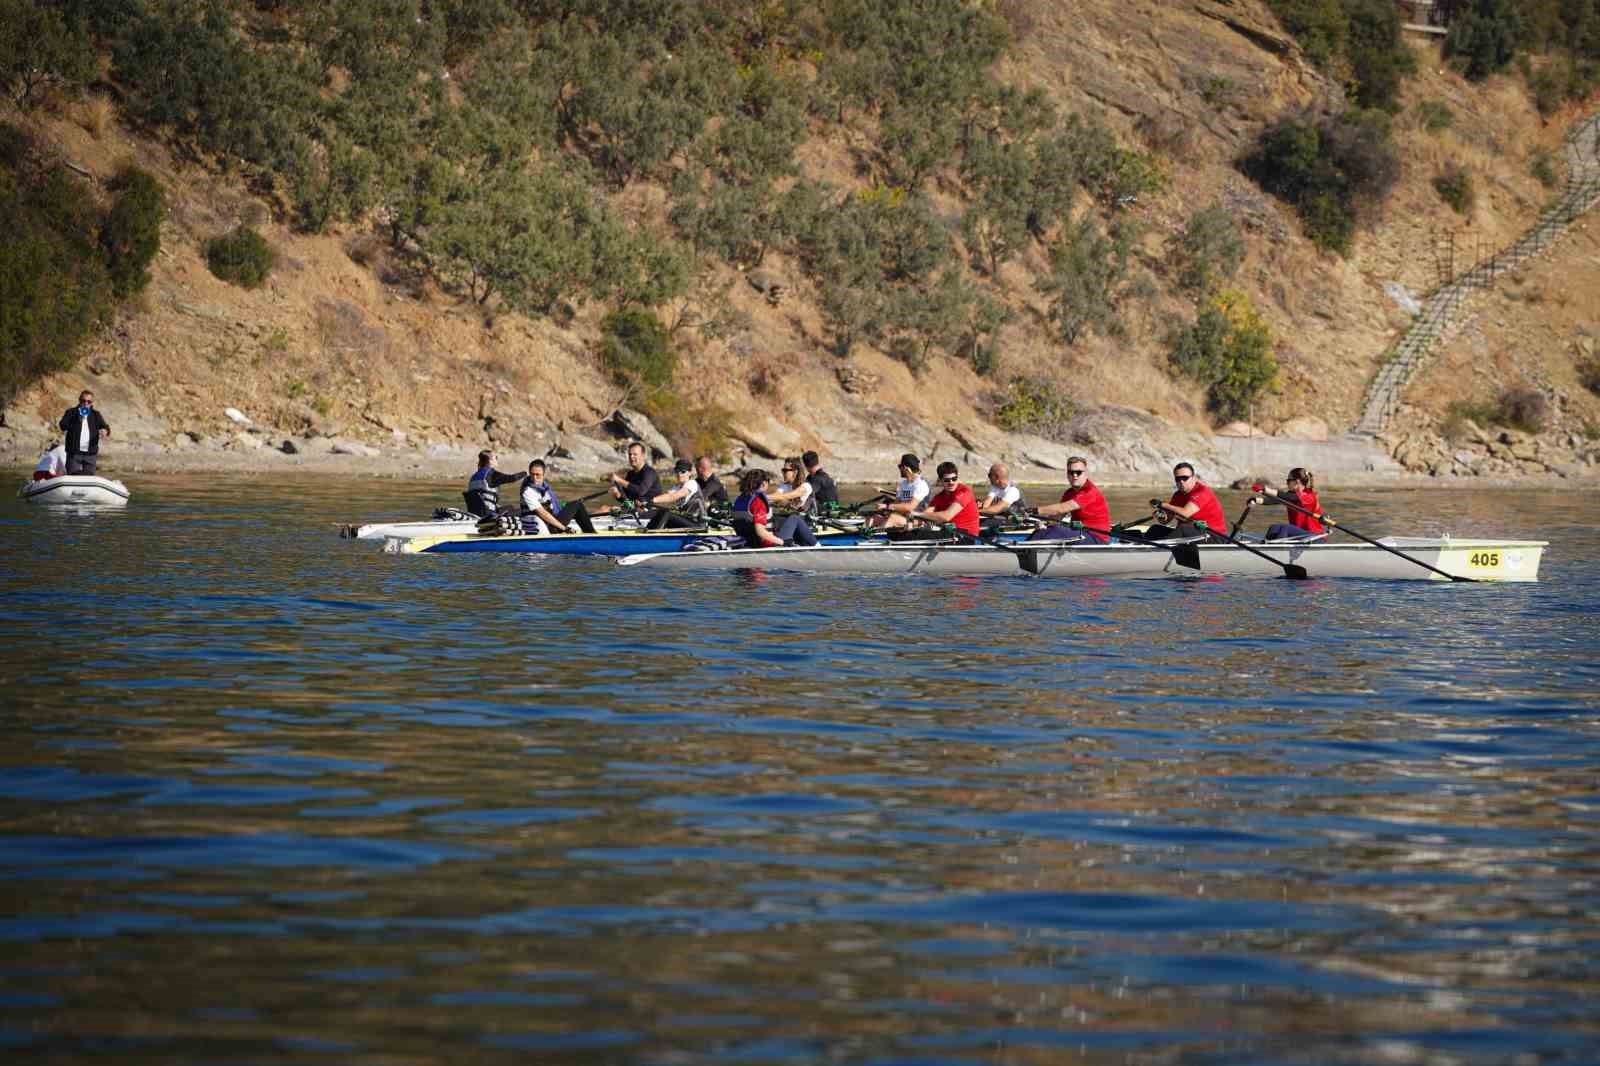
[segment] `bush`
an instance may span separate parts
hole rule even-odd
[[[1172,257],[1180,287],[1196,295],[1209,293],[1234,276],[1242,262],[1245,252],[1243,236],[1232,214],[1217,202],[1193,214],[1176,241],[1176,252]]]
[[[1530,433],[1539,433],[1544,429],[1548,408],[1544,394],[1533,388],[1513,388],[1503,391],[1499,396],[1497,402],[1499,421],[1508,426]]]
[[[40,90],[50,83],[79,88],[94,78],[96,72],[95,53],[87,28],[82,22],[65,18],[56,8],[64,5],[35,2],[31,0],[0,0],[0,87],[18,107],[26,109],[38,101]]]
[[[1074,414],[1074,404],[1048,380],[1018,376],[1012,379],[1004,390],[993,396],[993,418],[996,424],[1007,431],[1034,433],[1049,439],[1065,440],[1067,424]]]
[[[1580,360],[1576,368],[1579,381],[1587,390],[1600,396],[1600,354],[1592,354]]]
[[[1349,112],[1337,118],[1315,122],[1301,118],[1286,118],[1263,131],[1254,148],[1240,162],[1240,169],[1265,190],[1295,206],[1307,236],[1324,249],[1346,255],[1359,223],[1385,201],[1399,176],[1399,160],[1392,141],[1387,117],[1371,112]]]
[[[1418,121],[1424,130],[1435,133],[1444,131],[1452,126],[1454,118],[1453,112],[1444,101],[1436,99],[1428,99],[1419,102],[1416,106]]]
[[[1522,0],[1467,0],[1465,11],[1457,15],[1450,25],[1443,49],[1444,56],[1453,60],[1469,79],[1480,80],[1509,66],[1514,57],[1523,28],[1518,5]]]
[[[1530,174],[1543,185],[1547,188],[1553,188],[1559,180],[1553,162],[1551,154],[1546,149],[1538,149],[1531,158],[1529,166]]]
[[[677,363],[676,353],[672,349],[668,332],[651,311],[634,308],[610,312],[601,322],[600,361],[617,383],[643,389],[660,389],[671,386]]]
[[[1401,20],[1393,0],[1267,0],[1285,28],[1296,38],[1314,65],[1351,87],[1353,97],[1359,106],[1390,111],[1397,109],[1399,89],[1404,78],[1415,71],[1415,57],[1401,38]]]
[[[1470,172],[1465,168],[1452,163],[1447,165],[1442,173],[1434,177],[1433,186],[1443,201],[1459,214],[1467,214],[1475,203],[1475,190]]]
[[[1119,335],[1122,329],[1119,307],[1121,292],[1127,277],[1132,238],[1124,227],[1114,225],[1109,233],[1102,232],[1092,217],[1086,216],[1081,222],[1064,222],[1061,234],[1050,248],[1050,273],[1035,283],[1036,290],[1050,298],[1048,316],[1064,343],[1072,346],[1087,329],[1109,336]]]
[[[1196,322],[1169,335],[1169,362],[1180,373],[1207,386],[1207,409],[1223,422],[1247,417],[1252,403],[1275,379],[1278,367],[1272,354],[1271,333],[1242,292],[1225,291],[1201,303]]]
[[[160,186],[152,175],[136,167],[128,166],[112,182],[116,198],[100,230],[99,241],[106,254],[109,274],[115,294],[121,299],[142,291],[150,281],[149,266],[160,249],[160,227],[164,209],[164,196]]]
[[[227,233],[207,241],[204,250],[208,265],[212,273],[221,280],[247,288],[255,288],[264,283],[275,263],[275,254],[265,239],[251,227],[242,225]]]

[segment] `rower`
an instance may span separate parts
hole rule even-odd
[[[1200,526],[1227,537],[1227,523],[1220,502],[1211,489],[1198,479],[1192,464],[1180,461],[1172,470],[1176,490],[1168,501],[1152,500],[1156,521],[1167,522],[1171,517],[1178,520],[1178,533],[1186,534],[1185,526]],[[1160,536],[1153,528],[1147,535]]]
[[[646,449],[644,444],[634,440],[628,445],[626,452],[629,469],[623,474],[610,474],[610,494],[618,500],[631,503],[637,506],[643,505],[664,491],[655,469],[646,463]]]
[[[980,515],[988,517],[1010,513],[1020,509],[1023,504],[1020,488],[1010,482],[1009,469],[1004,462],[997,462],[988,467],[987,478],[990,486],[987,495],[979,507]]]
[[[816,507],[823,513],[830,513],[840,505],[836,484],[829,474],[822,470],[818,453],[813,450],[806,450],[800,458],[806,474],[806,482],[811,486]]]
[[[543,533],[550,529],[560,532],[571,532],[571,526],[576,525],[583,533],[594,534],[595,529],[583,501],[575,500],[563,507],[546,478],[546,467],[543,459],[533,459],[528,465],[528,472],[520,487],[521,516],[526,519],[532,518],[537,524],[536,533]]]
[[[1084,456],[1070,456],[1067,465],[1067,486],[1057,503],[1041,506],[1036,513],[1042,518],[1057,518],[1062,520],[1037,531],[1029,537],[1029,541],[1044,540],[1063,542],[1107,542],[1107,535],[1082,529],[1075,529],[1063,523],[1068,520],[1075,521],[1092,530],[1110,530],[1109,507],[1101,491],[1088,477],[1087,460]]]
[[[936,472],[941,491],[932,497],[926,508],[915,509],[907,516],[914,520],[935,524],[951,523],[961,533],[977,539],[980,532],[979,508],[974,494],[969,487],[960,482],[958,466],[946,460],[938,465]]]
[[[502,473],[494,468],[495,454],[493,450],[485,449],[478,452],[478,468],[470,478],[464,497],[468,511],[475,516],[482,518],[493,517],[497,514],[499,501],[498,487],[519,480],[519,475],[512,473]]]
[[[678,458],[674,466],[674,474],[678,483],[676,488],[653,496],[648,502],[658,509],[645,528],[650,530],[669,529],[700,529],[706,525],[706,504],[690,461]]]
[[[779,488],[768,494],[768,503],[773,504],[784,504],[801,514],[812,515],[816,513],[816,504],[813,487],[808,479],[802,477],[802,460],[798,457],[791,457],[783,461],[780,472],[783,480]]]
[[[701,455],[695,461],[696,481],[708,507],[716,507],[729,508],[730,502],[726,489],[721,480],[716,474],[711,458],[706,455]]]
[[[817,542],[810,528],[800,515],[789,515],[775,534],[769,527],[771,510],[766,494],[772,478],[768,471],[757,468],[745,472],[740,482],[741,493],[734,502],[731,526],[749,548],[777,547],[793,545],[814,546]]]
[[[66,472],[66,454],[64,444],[57,442],[44,453],[36,466],[32,476],[34,481],[39,481],[61,476]]]
[[[900,479],[897,485],[893,503],[879,502],[875,508],[877,512],[871,520],[873,528],[901,528],[907,525],[907,516],[919,507],[930,491],[928,484],[920,475],[920,459],[912,453],[904,453],[900,459],[899,468]]]
[[[1285,488],[1280,492],[1269,485],[1262,487],[1255,501],[1259,503],[1293,504],[1297,507],[1288,507],[1288,522],[1271,524],[1265,535],[1268,540],[1313,538],[1327,535],[1319,516],[1322,512],[1314,488],[1314,476],[1307,468],[1296,467],[1289,470],[1285,478]]]

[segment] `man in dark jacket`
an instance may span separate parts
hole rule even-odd
[[[66,410],[58,426],[64,433],[64,444],[67,457],[66,474],[96,475],[99,440],[109,436],[109,425],[93,406],[93,394],[89,389],[80,393],[78,406]]]
[[[838,491],[834,480],[821,467],[819,454],[813,450],[808,450],[800,457],[806,472],[806,480],[813,488],[813,499],[824,514],[839,505]]]

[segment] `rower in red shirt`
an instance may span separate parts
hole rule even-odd
[[[1280,491],[1268,486],[1261,487],[1260,503],[1289,502],[1312,513],[1308,514],[1294,508],[1287,508],[1288,522],[1272,524],[1266,532],[1266,539],[1303,539],[1325,534],[1324,525],[1314,516],[1322,513],[1314,488],[1313,472],[1297,466],[1289,471],[1285,479],[1285,488]]]
[[[1203,525],[1214,532],[1227,535],[1228,529],[1220,502],[1210,488],[1197,478],[1192,464],[1183,461],[1174,467],[1173,474],[1176,490],[1167,502],[1154,501],[1158,519],[1168,514],[1175,516],[1181,520]]]
[[[911,512],[909,517],[928,522],[941,523],[953,523],[959,531],[976,538],[980,533],[978,504],[972,490],[960,482],[957,464],[947,461],[940,464],[937,469],[939,492],[934,495],[925,507]]]
[[[1109,507],[1101,491],[1087,476],[1087,459],[1081,456],[1071,456],[1067,466],[1068,484],[1058,503],[1041,506],[1036,513],[1041,517],[1069,519],[1081,523],[1087,529],[1074,529],[1061,521],[1036,531],[1029,537],[1029,541],[1046,540],[1065,542],[1091,541],[1104,544],[1109,538],[1102,532],[1110,529]]]

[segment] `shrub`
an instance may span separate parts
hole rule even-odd
[[[1234,216],[1217,202],[1193,214],[1176,240],[1177,248],[1172,260],[1176,268],[1179,285],[1185,290],[1195,294],[1209,293],[1234,276],[1242,262],[1245,252],[1244,240]]]
[[[1035,283],[1036,290],[1050,298],[1048,316],[1064,342],[1072,346],[1087,329],[1105,335],[1118,335],[1122,328],[1118,301],[1128,272],[1131,239],[1126,227],[1114,226],[1109,233],[1102,232],[1091,216],[1077,222],[1066,221],[1059,237],[1050,248],[1050,273]]]
[[[96,74],[94,49],[86,26],[78,20],[70,21],[54,8],[66,5],[38,3],[33,0],[0,0],[0,86],[18,107],[26,109],[36,103],[41,89],[50,83],[78,87],[88,83]]]
[[[207,241],[204,251],[210,271],[221,280],[247,288],[254,288],[263,284],[275,263],[275,254],[265,239],[251,227],[242,225],[226,234]]]
[[[610,312],[601,322],[602,335],[599,354],[602,364],[618,383],[643,389],[656,389],[670,386],[676,369],[677,359],[667,330],[651,312],[636,307]]]
[[[1404,78],[1415,71],[1415,57],[1401,38],[1401,19],[1393,0],[1267,0],[1287,31],[1295,37],[1315,65],[1349,86],[1358,106],[1392,111],[1397,108],[1399,88]]]
[[[1399,163],[1386,117],[1372,112],[1348,112],[1338,118],[1315,122],[1301,118],[1286,118],[1263,131],[1254,148],[1240,162],[1240,168],[1261,187],[1296,207],[1307,236],[1324,249],[1347,254],[1359,222],[1385,200],[1399,177]]]
[[[993,397],[993,417],[996,424],[1007,431],[1034,433],[1050,439],[1065,440],[1067,424],[1074,414],[1074,404],[1050,382],[1044,379],[1018,376],[1012,379],[1004,389]]]
[[[1579,361],[1576,368],[1579,381],[1587,390],[1600,396],[1600,354],[1590,354]]]
[[[1170,364],[1180,373],[1207,386],[1207,409],[1223,422],[1246,417],[1254,399],[1273,383],[1277,372],[1270,332],[1242,292],[1224,291],[1201,303],[1195,323],[1173,332],[1168,339]]]
[[[1530,174],[1543,185],[1547,188],[1553,188],[1559,180],[1553,162],[1552,157],[1548,150],[1538,149],[1531,158],[1529,168]]]
[[[152,175],[136,167],[128,166],[112,182],[116,198],[100,230],[99,241],[106,254],[109,274],[115,294],[121,299],[144,290],[150,279],[148,266],[160,250],[160,227],[164,209],[164,196],[160,186]]]
[[[1467,0],[1466,10],[1458,14],[1452,22],[1445,40],[1443,54],[1454,61],[1469,79],[1480,80],[1503,69],[1512,62],[1523,28],[1518,5],[1522,0]]]
[[[1418,121],[1424,130],[1435,133],[1444,131],[1453,125],[1454,115],[1448,104],[1441,100],[1431,98],[1419,102],[1416,106]]]
[[[1531,433],[1538,433],[1544,428],[1548,407],[1546,398],[1540,391],[1530,388],[1511,388],[1502,392],[1497,399],[1498,420],[1507,426]]]
[[[1475,201],[1475,190],[1469,170],[1456,164],[1447,164],[1443,172],[1433,178],[1433,186],[1443,201],[1459,214],[1466,214],[1472,207]]]

